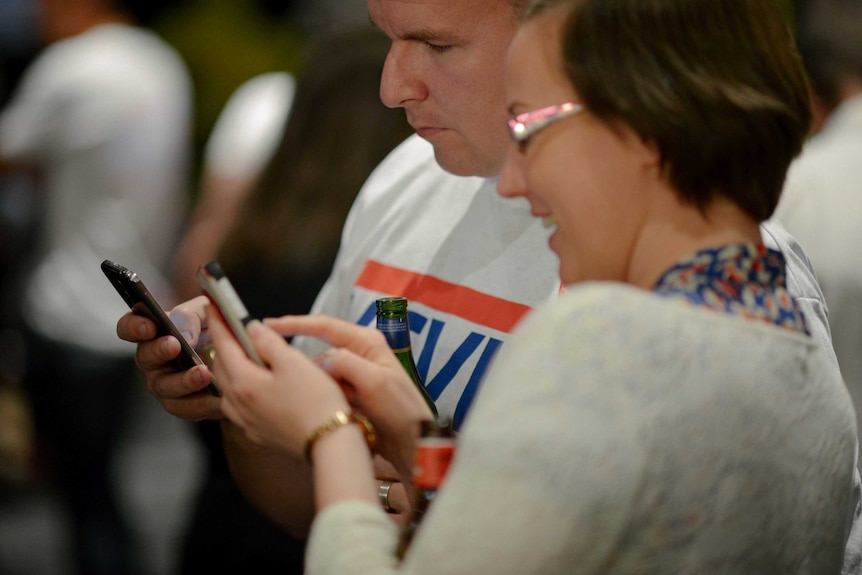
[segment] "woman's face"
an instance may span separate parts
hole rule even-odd
[[[506,197],[525,196],[534,216],[544,218],[554,229],[549,244],[560,260],[560,278],[566,284],[590,280],[627,281],[629,269],[648,210],[650,183],[658,173],[658,154],[625,125],[612,129],[585,110],[548,124],[519,146],[511,144],[498,184],[499,193]],[[561,52],[561,27],[567,7],[561,5],[533,18],[521,27],[508,52],[506,73],[508,111],[512,117],[568,102],[579,103],[579,96],[564,73]]]

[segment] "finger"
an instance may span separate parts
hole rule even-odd
[[[147,318],[133,313],[130,311],[123,315],[118,321],[116,329],[116,333],[120,339],[134,343],[151,340],[157,336],[157,329],[154,322]]]
[[[389,513],[402,514],[410,513],[411,507],[404,484],[400,482],[392,482],[388,494],[388,501],[389,507],[393,510]]]
[[[315,337],[322,339],[334,347],[347,348],[364,357],[375,360],[384,357],[391,357],[392,353],[383,335],[376,329],[358,325],[343,320],[321,315],[307,316],[284,316],[280,318],[269,318],[265,320],[266,324],[284,335],[303,335]]]
[[[318,358],[318,365],[337,381],[347,381],[361,399],[363,393],[370,393],[380,387],[381,382],[388,378],[388,373],[377,364],[370,360],[360,356],[348,349],[340,348],[333,348]]]
[[[262,360],[275,371],[279,371],[289,369],[298,356],[306,357],[302,353],[296,350],[289,345],[281,334],[257,320],[248,323],[247,330],[252,341]]]
[[[215,362],[216,374],[216,379],[222,384],[231,379],[238,370],[246,369],[246,363],[253,363],[242,348],[218,311],[214,306],[206,306],[205,316],[212,340],[216,348]],[[226,372],[227,378],[219,375],[219,370]]]
[[[172,362],[179,356],[181,349],[180,343],[174,336],[164,336],[157,339],[142,342],[138,344],[135,357],[136,363],[141,370],[145,372],[153,370],[165,369],[171,371],[177,371]]]
[[[212,372],[205,366],[197,366],[183,372],[178,372],[169,365],[160,370],[152,370],[148,373],[147,388],[149,392],[161,401],[169,399],[177,399],[203,391],[213,379]]]
[[[197,346],[199,342],[199,338],[202,331],[202,318],[188,308],[179,306],[170,311],[169,316],[171,320],[186,340],[193,347]]]

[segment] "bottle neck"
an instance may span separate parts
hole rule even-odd
[[[406,317],[379,317],[377,319],[377,329],[383,333],[391,349],[396,353],[408,351],[411,349],[411,342],[410,338],[409,325]]]

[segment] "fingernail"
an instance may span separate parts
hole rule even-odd
[[[193,378],[196,384],[201,385],[205,384],[206,383],[202,375],[200,370],[196,370],[193,374]]]
[[[187,342],[191,342],[193,337],[192,333],[189,331],[182,331],[181,334],[183,337]]]
[[[328,350],[314,357],[315,363],[321,368],[325,371],[331,372],[333,365],[333,350]]]

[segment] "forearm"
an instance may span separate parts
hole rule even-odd
[[[317,510],[321,511],[330,505],[345,500],[363,500],[376,505],[377,483],[374,476],[371,458],[364,438],[358,426],[348,425],[335,430],[315,442],[313,448],[315,501]]]
[[[238,427],[225,420],[222,424],[225,452],[235,481],[243,494],[250,504],[292,536],[301,539],[306,538],[314,513],[314,498],[312,484],[311,468],[300,458],[279,450],[263,447],[250,441]]]

